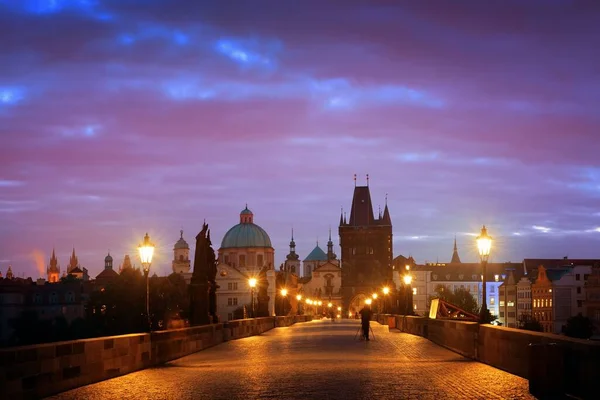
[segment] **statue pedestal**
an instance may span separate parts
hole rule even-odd
[[[209,286],[208,282],[195,282],[193,277],[189,287],[190,293],[190,326],[205,325],[212,323],[209,313],[209,309],[208,296]]]
[[[277,294],[276,279],[276,270],[266,270],[266,277],[268,285],[267,293],[269,297],[268,310],[270,316],[275,316],[275,302],[278,298]]]

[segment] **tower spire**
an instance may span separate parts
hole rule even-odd
[[[456,236],[455,234],[454,243],[453,254],[452,256],[451,263],[461,263],[461,261],[458,252],[457,245]]]

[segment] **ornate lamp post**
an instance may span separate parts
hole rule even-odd
[[[302,296],[303,295],[299,294],[296,296],[297,302],[297,315],[301,315],[301,311],[300,311]]]
[[[254,293],[257,282],[257,279],[255,278],[250,278],[248,281],[248,285],[250,286],[251,290],[251,312],[252,318],[255,318],[255,308]]]
[[[382,291],[384,295],[384,313],[387,313],[387,302],[388,296],[390,292],[390,291],[389,287],[385,286],[387,287],[383,287]]]
[[[406,293],[405,310],[405,314],[403,315],[408,315],[409,312],[409,303],[413,303],[410,301],[412,288],[411,289],[412,277],[410,274],[406,274],[403,278],[403,279],[405,286]],[[411,308],[413,304],[410,304]]]
[[[285,299],[287,295],[288,292],[287,289],[284,288],[280,290],[280,292],[282,300],[282,305],[281,314],[284,315],[285,315]]]
[[[483,283],[482,292],[482,305],[480,311],[480,323],[484,322],[488,312],[487,307],[487,294],[486,269],[489,256],[491,250],[492,238],[488,236],[486,227],[484,225],[481,230],[480,236],[476,239],[482,267],[482,285]]]
[[[150,236],[146,232],[143,242],[138,247],[141,263],[143,270],[146,282],[146,312],[148,327],[148,331],[151,331],[151,319],[149,309],[149,272],[154,251],[155,247],[153,243],[150,242]]]

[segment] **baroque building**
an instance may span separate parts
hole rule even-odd
[[[374,217],[369,186],[355,186],[349,220],[345,220],[343,213],[340,217],[339,231],[341,251],[342,273],[342,293],[344,309],[353,313],[361,308],[365,299],[385,285],[389,285],[392,281],[392,224],[387,202],[383,214],[379,213],[378,218]]]
[[[249,285],[249,279],[254,278],[260,281],[262,271],[266,280],[268,302],[267,309],[268,315],[274,315],[275,310],[274,305],[276,298],[276,276],[274,268],[274,250],[269,236],[265,230],[254,223],[254,214],[246,207],[240,214],[240,222],[227,231],[222,240],[218,253],[218,260],[216,281],[219,286],[217,293],[217,314],[220,321],[243,318],[243,314],[238,316],[245,306],[247,312],[251,311],[253,301],[251,295],[254,294],[254,310],[258,311],[259,294],[259,287],[252,289]]]

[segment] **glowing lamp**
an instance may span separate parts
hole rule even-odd
[[[384,295],[388,295],[390,291],[389,287],[384,287],[383,290],[382,289]]]
[[[146,232],[143,242],[138,247],[141,262],[144,272],[148,272],[150,267],[155,247],[153,243],[150,242],[150,236]]]
[[[478,236],[476,240],[479,253],[482,262],[487,261],[491,250],[492,238],[488,236],[486,227],[484,225],[481,230],[480,236]]]
[[[410,275],[405,275],[403,279],[405,284],[408,285],[410,285],[412,281],[412,276]]]
[[[248,281],[249,286],[252,288],[256,287],[257,281],[257,279],[255,278],[250,278]]]
[[[287,289],[281,289],[281,291],[280,292],[282,297],[288,296],[287,295]]]

